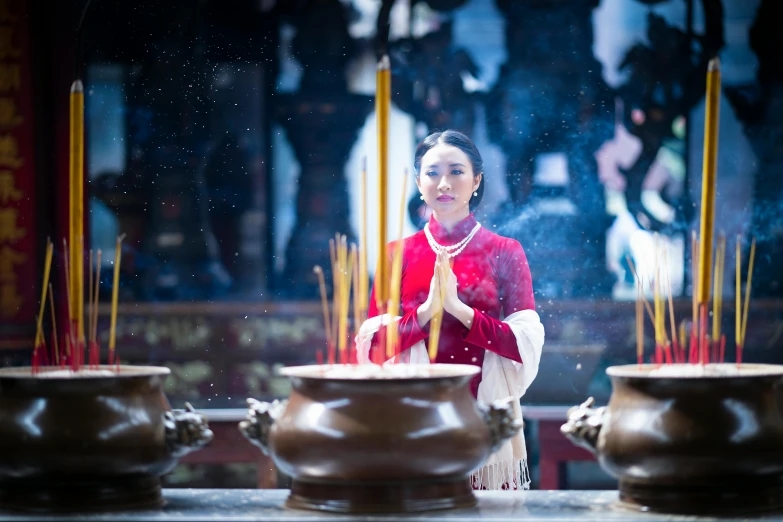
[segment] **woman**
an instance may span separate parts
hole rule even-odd
[[[536,375],[544,338],[544,330],[535,309],[530,270],[522,246],[515,240],[502,237],[481,227],[472,212],[478,205],[484,192],[483,163],[479,151],[468,137],[456,131],[448,130],[431,134],[420,143],[415,154],[416,183],[423,200],[432,210],[432,216],[424,229],[403,241],[403,261],[400,293],[401,317],[397,319],[401,355],[398,362],[427,363],[426,345],[430,322],[435,312],[442,307],[444,311],[436,362],[471,364],[482,367],[482,372],[473,379],[470,390],[483,403],[509,398],[515,406]],[[510,488],[521,489],[529,486],[523,435],[518,436],[502,447],[474,477],[474,487],[490,489]],[[368,317],[357,338],[357,355],[360,362],[375,361],[375,350],[385,349],[376,343],[379,326],[390,323],[389,316],[378,316],[373,288]],[[441,301],[441,286],[445,287],[445,298]],[[388,251],[393,252],[397,247],[391,244]]]

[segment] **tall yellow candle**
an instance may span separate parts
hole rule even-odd
[[[714,214],[716,179],[716,170],[719,116],[719,106],[721,79],[719,62],[718,58],[713,58],[708,64],[706,102],[705,129],[703,159],[702,190],[700,230],[699,273],[698,300],[699,304],[707,306],[710,296],[714,223]]]
[[[83,273],[84,265],[82,252],[84,233],[83,229],[84,213],[83,172],[84,149],[83,145],[84,135],[84,94],[82,82],[77,79],[72,83],[70,95],[70,151],[69,174],[69,234],[70,240],[69,245],[71,304],[72,318],[77,324],[76,340],[82,339],[84,334],[84,290]]]
[[[376,95],[375,104],[377,123],[378,155],[378,260],[378,267],[375,275],[376,301],[379,310],[385,309],[389,293],[388,285],[389,277],[389,261],[386,252],[387,198],[388,150],[388,136],[391,90],[391,82],[390,61],[388,56],[384,54],[378,62],[376,76]]]

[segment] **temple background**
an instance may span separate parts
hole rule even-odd
[[[84,65],[89,247],[103,250],[100,333],[106,340],[114,239],[125,232],[120,288],[119,353],[125,362],[163,364],[173,369],[166,391],[173,405],[187,399],[199,408],[242,408],[245,397],[285,396],[287,383],[274,374],[279,365],[314,363],[316,347],[324,344],[313,265],[329,266],[328,240],[337,232],[359,237],[360,170],[366,157],[369,177],[370,270],[375,264],[376,135],[373,100],[379,19],[388,19],[388,49],[393,63],[388,238],[396,234],[403,172],[412,167],[414,145],[433,129],[457,128],[473,136],[485,159],[487,188],[477,217],[485,226],[521,241],[531,263],[538,310],[548,332],[539,378],[522,401],[528,405],[573,405],[592,395],[605,402],[611,392],[603,371],[608,365],[634,362],[633,282],[624,257],[631,256],[643,274],[650,274],[654,232],[667,246],[678,321],[689,317],[691,288],[689,236],[699,212],[706,62],[718,53],[723,70],[716,228],[728,236],[723,330],[733,339],[734,245],[739,233],[745,261],[751,237],[758,241],[746,361],[783,363],[782,206],[780,127],[783,120],[779,51],[770,0],[396,0],[230,0],[107,2],[26,0],[9,8],[0,0],[0,100],[0,137],[19,139],[21,163],[0,149],[0,362],[28,364],[46,236],[61,240],[67,221],[68,91],[75,61]],[[171,484],[244,485],[256,472],[238,464],[214,468],[182,465],[169,480]],[[410,235],[427,219],[409,178],[404,229]],[[573,468],[574,485],[599,487],[606,479],[581,463]],[[84,11],[81,56],[72,37]],[[55,294],[62,294],[61,280],[55,277]]]

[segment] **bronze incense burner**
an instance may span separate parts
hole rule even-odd
[[[675,365],[632,365],[607,368],[613,389],[608,406],[594,409],[592,398],[569,411],[568,422],[560,429],[572,442],[593,452],[604,469],[618,480],[621,505],[637,509],[671,513],[700,514],[730,514],[777,510],[783,507],[783,365],[743,364],[739,370],[734,364],[712,364],[704,366],[679,364]]]
[[[478,405],[469,389],[469,381],[481,369],[473,365],[394,365],[392,376],[373,376],[374,365],[317,365],[285,368],[280,372],[291,379],[292,390],[286,402],[262,403],[251,399],[247,419],[240,424],[240,429],[247,438],[272,457],[279,470],[293,478],[292,491],[286,502],[287,507],[350,513],[398,513],[473,506],[476,502],[470,483],[470,476],[501,443],[518,432],[522,424],[514,415],[510,404]]]
[[[204,416],[197,413],[188,404],[186,410],[171,410],[163,391],[163,382],[170,372],[166,367],[128,366],[112,367],[102,366],[97,369],[86,369],[74,374],[66,369],[43,367],[37,375],[28,368],[0,368],[0,509],[40,512],[97,511],[120,510],[162,506],[160,476],[172,470],[180,457],[207,444],[213,438]]]

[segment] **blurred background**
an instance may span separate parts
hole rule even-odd
[[[692,292],[690,234],[696,228],[700,202],[706,64],[719,55],[723,74],[715,231],[727,234],[724,329],[732,340],[736,241],[746,261],[752,237],[757,247],[745,361],[783,363],[783,181],[783,68],[772,0],[177,0],[0,2],[0,359],[3,365],[29,364],[45,237],[61,238],[68,226],[68,91],[76,65],[84,68],[86,140],[85,155],[88,247],[103,250],[99,335],[108,339],[108,305],[116,236],[124,232],[117,345],[123,362],[169,366],[166,395],[177,408],[186,400],[225,421],[226,433],[212,456],[187,458],[167,480],[170,486],[242,487],[286,485],[267,460],[231,437],[245,398],[283,397],[288,383],[275,374],[280,365],[315,363],[315,349],[325,344],[314,264],[330,267],[328,241],[338,232],[356,241],[360,233],[361,165],[368,162],[370,276],[377,257],[377,150],[374,105],[376,63],[381,49],[389,52],[392,68],[388,236],[396,235],[400,199],[405,197],[404,234],[420,230],[428,215],[409,178],[407,194],[401,194],[405,168],[412,172],[414,146],[432,130],[456,129],[471,135],[484,157],[486,190],[476,217],[486,228],[521,241],[531,265],[537,307],[548,334],[538,378],[524,397],[534,487],[584,489],[614,487],[586,454],[561,442],[557,429],[569,407],[592,395],[605,404],[611,391],[606,366],[635,362],[634,281],[626,259],[632,259],[643,279],[654,273],[655,236],[665,246],[677,321],[689,318]],[[81,19],[81,44],[74,38]]]

